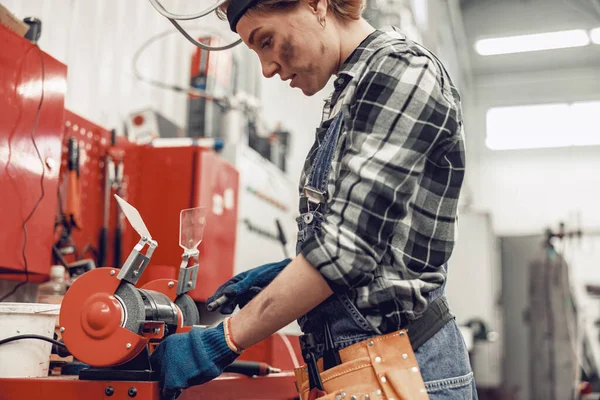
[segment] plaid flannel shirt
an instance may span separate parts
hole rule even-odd
[[[331,110],[341,101],[348,105],[349,116],[339,137],[328,182],[327,199],[321,233],[304,242],[300,252],[324,277],[335,292],[348,292],[357,307],[376,330],[383,333],[399,329],[423,313],[428,303],[428,294],[442,286],[446,279],[445,265],[452,252],[456,236],[458,199],[464,176],[465,162],[462,115],[459,95],[444,67],[436,57],[425,48],[409,40],[393,27],[384,31],[374,31],[348,58],[338,74],[332,95],[325,105],[322,126],[332,119]],[[313,158],[323,136],[318,134],[306,161],[300,183],[301,192],[307,180]]]

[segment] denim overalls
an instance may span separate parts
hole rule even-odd
[[[430,399],[435,400],[466,400],[477,399],[475,384],[463,338],[455,321],[451,320],[436,334],[419,348],[415,353]],[[326,206],[327,186],[334,155],[348,107],[342,107],[333,118],[324,122],[317,132],[320,142],[305,186],[300,208],[301,214],[297,219],[298,227],[297,253],[299,253],[303,242],[320,233]],[[323,350],[323,327],[326,320],[329,325],[335,346],[338,350],[362,341],[379,334],[357,309],[347,293],[333,295],[297,321],[305,334],[310,333],[317,339],[317,357],[321,357]],[[430,301],[444,293],[444,286],[430,294]]]

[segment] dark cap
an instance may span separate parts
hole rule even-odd
[[[260,0],[232,0],[229,5],[227,9],[227,17],[230,27],[233,32],[237,33],[236,27],[238,22],[248,9],[254,5]]]

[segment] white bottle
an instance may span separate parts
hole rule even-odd
[[[38,303],[55,304],[61,304],[64,295],[66,291],[65,273],[66,271],[64,267],[60,265],[53,265],[50,269],[50,280],[40,285],[38,291]]]

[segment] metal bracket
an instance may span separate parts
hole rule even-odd
[[[131,252],[122,267],[117,277],[119,279],[135,285],[139,280],[150,260],[154,251],[158,245],[157,241],[143,237],[142,237]],[[140,253],[147,244],[148,248],[145,254]]]
[[[305,196],[310,203],[317,204],[321,204],[325,203],[326,197],[324,192],[310,186],[305,186],[303,191]]]
[[[187,250],[182,254],[182,261],[181,261],[178,279],[177,294],[179,296],[193,290],[196,286],[199,264],[199,252],[197,248],[191,251]],[[188,268],[189,261],[191,257],[195,264]]]
[[[142,335],[147,338],[152,339],[163,339],[165,335],[165,323],[162,321],[144,321],[142,325]]]

